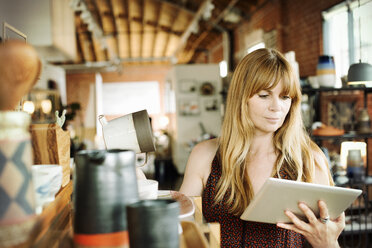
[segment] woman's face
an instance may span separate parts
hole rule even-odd
[[[270,90],[262,90],[253,96],[248,100],[248,107],[249,115],[254,124],[256,128],[255,134],[262,133],[272,133],[279,129],[282,125],[289,111],[292,102],[290,97],[282,94],[282,82],[279,82],[277,86]]]

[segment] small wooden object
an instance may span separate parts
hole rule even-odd
[[[207,241],[199,227],[193,222],[187,221],[181,221],[182,230],[183,230],[182,234],[180,237],[180,248],[192,248],[196,247],[201,248],[208,248],[209,246]]]
[[[195,207],[195,211],[194,215],[195,223],[197,224],[204,235],[208,237],[208,243],[210,248],[219,248],[221,243],[220,236],[220,224],[216,222],[213,222],[207,223],[204,218],[202,212],[202,200],[200,196],[194,196],[193,199]]]
[[[52,124],[32,124],[31,127],[32,143],[34,158],[34,164],[58,164],[62,166],[63,179],[62,180],[62,188],[69,183],[70,179],[70,136],[68,131],[63,131],[61,127],[54,123]]]

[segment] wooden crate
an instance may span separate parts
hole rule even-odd
[[[70,135],[68,131],[65,131],[58,125],[54,123],[52,124],[32,124],[30,128],[32,139],[32,143],[34,159],[34,164],[58,164],[62,166],[63,179],[62,180],[62,187],[66,186],[70,180]]]

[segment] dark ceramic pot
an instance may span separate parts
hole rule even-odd
[[[130,248],[179,248],[179,204],[177,201],[170,199],[158,199],[156,200],[144,200],[131,204],[127,205],[128,221]]]
[[[135,152],[130,150],[94,150],[78,152],[75,157],[76,168],[74,178],[74,241],[76,245],[91,246],[110,246],[119,247],[128,246],[129,242],[127,222],[126,205],[135,202],[139,200],[135,167]]]

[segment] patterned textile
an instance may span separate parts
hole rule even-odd
[[[5,223],[10,224],[19,222],[24,220],[35,214],[35,206],[34,191],[32,183],[31,167],[32,161],[32,151],[29,138],[28,140],[14,142],[7,140],[1,140],[0,143],[0,223]]]
[[[221,226],[221,247],[285,247],[305,247],[306,240],[302,235],[288,230],[276,227],[276,225],[272,224],[244,221],[237,216],[231,215],[223,204],[213,205],[213,200],[215,197],[217,183],[221,176],[221,165],[217,155],[216,155],[212,163],[211,172],[208,179],[207,184],[202,196],[202,204],[203,214],[207,222],[219,222]],[[288,175],[283,171],[280,171],[281,178],[288,179]],[[227,200],[227,195],[224,196]]]

